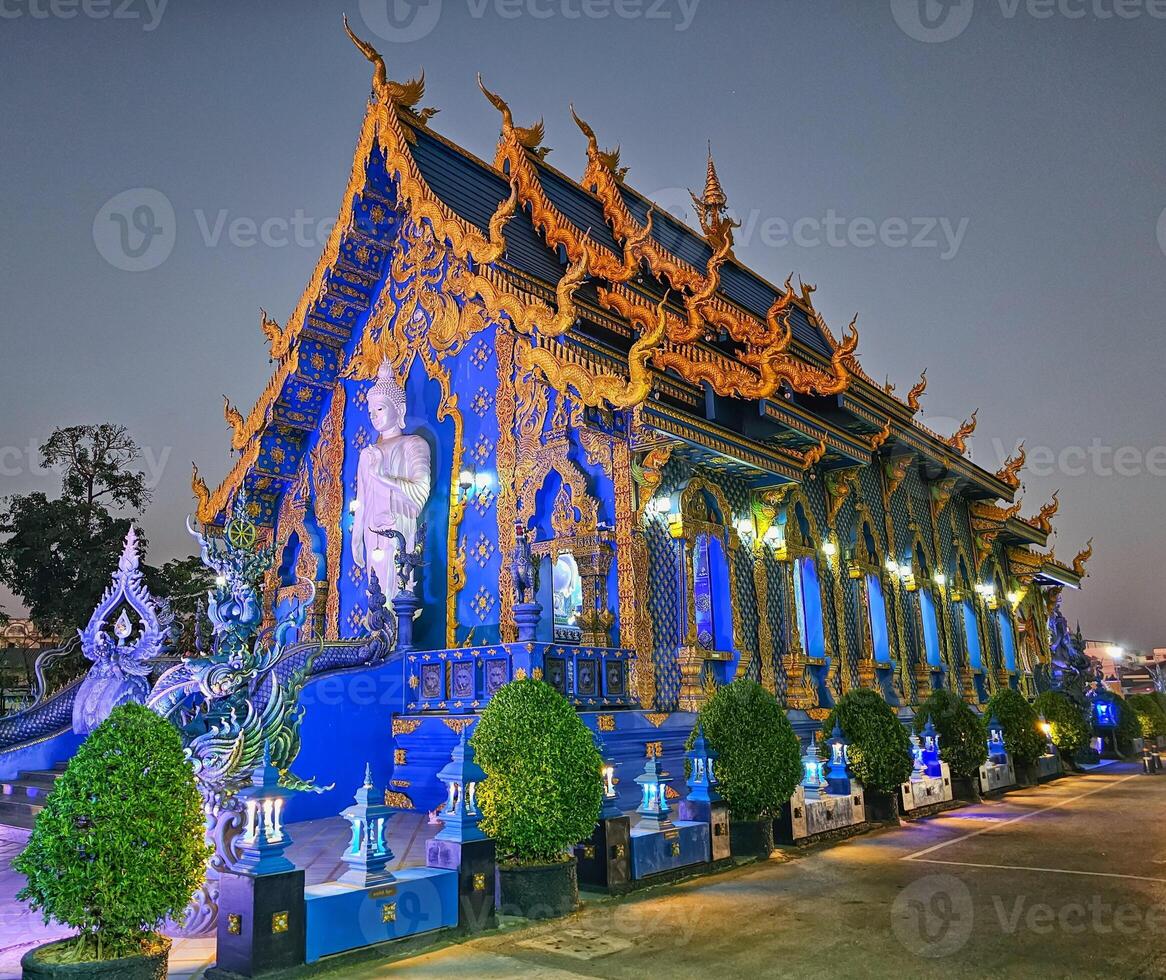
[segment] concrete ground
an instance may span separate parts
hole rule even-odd
[[[674,886],[663,886],[620,900],[598,899],[570,918],[537,925],[510,921],[500,930],[460,944],[448,944],[406,959],[369,964],[336,963],[330,975],[356,978],[473,976],[478,980],[519,976],[557,978],[734,977],[986,977],[1166,977],[1166,777],[1141,777],[1133,766],[1115,765],[932,818],[807,851],[780,851],[772,860]],[[309,880],[323,880],[334,873],[344,828],[333,820],[298,826],[296,858],[310,867]],[[18,951],[46,937],[19,935],[40,922],[15,918],[13,872],[0,873],[0,977],[17,976]],[[198,977],[212,954],[203,940],[176,944],[171,976]],[[417,863],[427,829],[420,818],[400,825],[394,847],[403,863]],[[0,842],[0,856],[7,870],[9,846]]]
[[[1105,978],[1166,977],[1166,777],[1142,777],[1129,765],[1115,765],[915,823],[804,852],[783,852],[768,862],[590,907],[570,918],[531,927],[517,926],[392,964],[338,967],[335,975],[349,978],[470,976],[480,980],[508,977],[698,978],[823,977],[897,978],[964,977]]]

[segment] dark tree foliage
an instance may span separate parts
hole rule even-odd
[[[1063,756],[1070,758],[1089,743],[1090,729],[1083,711],[1080,706],[1068,696],[1058,691],[1046,691],[1037,696],[1033,704],[1034,710],[1049,723],[1051,730],[1050,736],[1054,744]]]

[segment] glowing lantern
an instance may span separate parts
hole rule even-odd
[[[689,789],[688,798],[689,802],[710,803],[719,802],[722,798],[716,788],[718,781],[714,772],[714,763],[719,755],[708,745],[703,732],[703,725],[698,722],[697,732],[692,748],[685,754],[689,764],[689,775],[687,781]]]
[[[830,754],[826,780],[829,787],[829,792],[834,795],[849,795],[851,790],[850,781],[851,776],[848,765],[848,745],[836,720],[828,745]]]
[[[436,839],[459,842],[465,842],[485,839],[486,835],[479,829],[481,814],[476,802],[477,785],[486,778],[486,774],[475,762],[473,749],[463,728],[458,742],[451,754],[451,760],[436,774],[447,786],[446,801],[437,814],[445,826],[435,835]]]
[[[294,870],[296,866],[282,855],[291,842],[283,823],[285,804],[294,793],[279,785],[279,770],[271,763],[270,744],[265,742],[262,762],[254,771],[251,784],[239,792],[238,797],[243,806],[244,829],[237,841],[242,854],[235,868],[242,873],[255,876],[279,873]]]
[[[666,784],[672,780],[668,773],[660,769],[656,757],[651,757],[646,760],[643,772],[634,781],[641,786],[641,802],[636,811],[640,818],[638,827],[647,830],[661,830],[671,828],[670,809],[666,797]]]
[[[395,809],[384,804],[383,795],[378,798],[373,783],[371,765],[366,764],[364,781],[354,796],[354,803],[339,814],[350,823],[352,834],[351,841],[342,858],[350,867],[341,875],[339,880],[364,887],[390,880],[394,877],[386,866],[394,856],[387,843],[387,824]]]

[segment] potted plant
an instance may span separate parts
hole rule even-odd
[[[476,793],[482,814],[481,828],[496,841],[499,857],[498,877],[501,911],[531,918],[549,918],[569,913],[579,904],[576,860],[570,849],[594,831],[603,796],[602,763],[592,735],[567,700],[546,682],[529,678],[513,681],[494,694],[478,722],[471,740],[477,761],[488,777]]]
[[[211,849],[204,842],[205,820],[201,801],[176,728],[148,709],[133,702],[116,708],[85,740],[54,787],[38,816],[28,844],[12,865],[29,880],[17,897],[42,912],[45,918],[77,929],[79,935],[38,947],[23,956],[24,978],[91,977],[152,980],[166,976],[170,940],[156,932],[167,918],[181,918],[195,889],[202,883]]]
[[[828,738],[836,722],[849,744],[848,755],[850,767],[863,786],[867,811],[871,819],[897,821],[899,814],[899,786],[911,776],[913,760],[909,735],[890,706],[876,691],[858,687],[840,698],[823,723],[822,739]]]
[[[1013,760],[1018,783],[1023,786],[1035,786],[1038,782],[1036,760],[1043,754],[1045,741],[1039,729],[1039,717],[1022,694],[1011,688],[1003,688],[991,696],[985,709],[986,714],[997,719],[1002,727],[1005,746]]]
[[[953,795],[957,798],[974,801],[979,800],[976,778],[979,768],[988,758],[986,726],[968,704],[955,694],[944,689],[937,689],[919,705],[914,721],[915,732],[921,733],[929,717],[940,737],[940,758],[948,763],[952,776]]]
[[[774,696],[753,680],[740,679],[718,688],[700,710],[699,719],[708,742],[718,754],[717,767],[718,789],[730,810],[730,845],[733,855],[768,857],[773,849],[773,822],[789,799],[801,778],[800,743],[782,708]],[[696,729],[688,738],[687,748],[692,748]]]
[[[1050,737],[1057,749],[1065,766],[1074,768],[1074,759],[1077,753],[1087,747],[1090,737],[1090,729],[1083,712],[1078,705],[1065,695],[1057,691],[1046,691],[1037,696],[1033,704],[1034,711],[1045,718],[1050,727]]]

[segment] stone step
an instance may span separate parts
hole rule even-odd
[[[0,824],[8,826],[29,829],[33,827],[36,816],[44,807],[28,802],[10,801],[5,799],[0,801]]]
[[[14,781],[0,783],[0,801],[23,802],[32,802],[42,805],[52,789],[51,785],[14,780]]]

